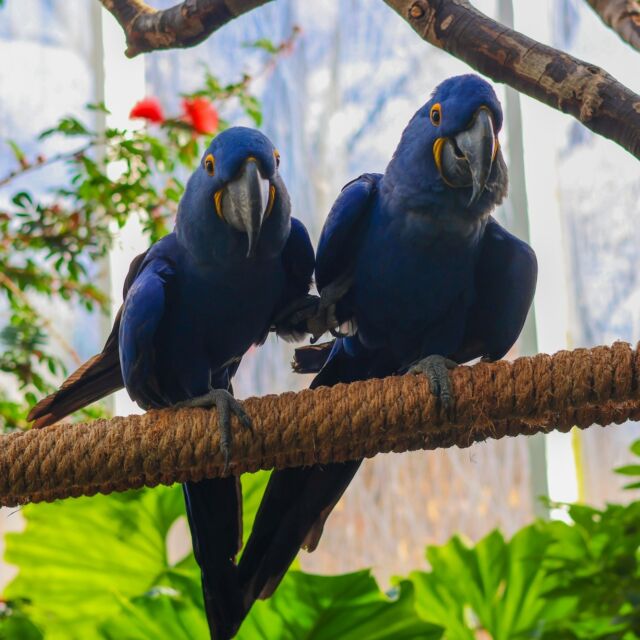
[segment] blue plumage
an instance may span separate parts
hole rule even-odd
[[[446,406],[451,396],[448,367],[479,357],[501,358],[517,339],[532,301],[537,274],[536,257],[528,246],[504,230],[489,214],[507,193],[507,172],[497,139],[502,123],[502,110],[491,86],[477,76],[467,75],[445,80],[411,119],[384,174],[366,174],[348,184],[337,199],[325,223],[317,249],[316,280],[324,309],[330,308],[338,331],[349,331],[324,351],[314,346],[307,352],[324,364],[311,387],[411,372],[426,373],[432,389]],[[257,598],[271,594],[301,546],[315,548],[328,515],[357,470],[360,460],[348,463],[274,472],[239,566],[240,581],[245,593],[245,609]]]
[[[85,364],[65,382],[59,391],[35,406],[30,417],[41,427],[123,386],[142,408],[217,405],[221,430],[221,449],[229,457],[231,442],[229,415],[233,411],[247,428],[251,424],[240,404],[231,397],[231,380],[249,346],[263,342],[277,320],[279,333],[302,333],[305,326],[289,325],[282,312],[300,299],[306,302],[314,267],[314,252],[304,225],[291,217],[289,196],[278,172],[279,156],[270,141],[258,131],[239,127],[224,131],[213,140],[188,183],[180,206],[175,230],[133,261],[124,287],[124,303],[103,352]],[[204,599],[212,637],[223,639],[233,636],[243,612],[234,558],[241,544],[241,495],[238,477],[185,483],[184,492],[194,551],[202,572]]]

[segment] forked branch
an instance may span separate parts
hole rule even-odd
[[[166,10],[157,10],[148,5],[144,0],[100,0],[106,9],[112,13],[125,32],[127,43],[126,55],[131,58],[141,53],[165,49],[190,47],[198,44],[231,20],[266,3],[271,0],[187,0]]]

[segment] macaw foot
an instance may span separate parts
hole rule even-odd
[[[230,417],[232,413],[236,415],[243,427],[247,429],[253,433],[253,427],[251,419],[245,411],[241,403],[237,400],[225,389],[211,389],[207,394],[189,399],[175,404],[174,408],[217,407],[220,435],[220,449],[225,459],[224,474],[228,472],[231,455],[232,438]]]
[[[449,371],[458,366],[457,363],[440,355],[431,355],[419,361],[410,367],[408,372],[415,374],[423,374],[427,377],[431,391],[434,395],[440,399],[444,408],[448,411],[452,405],[453,395],[453,390],[451,381]]]

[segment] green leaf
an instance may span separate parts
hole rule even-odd
[[[640,464],[633,464],[631,465],[627,465],[615,468],[614,471],[619,474],[625,475],[636,476],[640,476]]]
[[[270,475],[269,471],[261,471],[254,473],[246,473],[241,476],[241,480],[243,500],[243,508],[242,512],[243,520],[243,544],[245,543],[252,529],[254,519]]]
[[[154,588],[142,596],[123,602],[121,611],[100,626],[101,637],[111,640],[120,640],[124,638],[128,640],[189,640],[209,637],[208,626],[200,597],[193,599],[189,594],[188,579],[184,579],[183,589],[167,586]],[[191,579],[191,587],[196,589],[200,594],[200,584],[197,576]]]
[[[189,637],[201,637],[198,624],[206,626],[200,592],[200,573],[191,552],[174,565],[169,564],[167,553],[167,534],[177,519],[185,516],[181,486],[176,485],[89,498],[81,498],[27,506],[22,511],[27,523],[25,532],[7,534],[5,559],[19,568],[18,575],[5,591],[6,597],[29,601],[28,612],[32,620],[46,632],[47,639],[114,637],[156,637],[143,635],[150,625],[172,612],[173,618],[162,623],[163,628],[172,629],[184,615],[186,621],[197,617],[198,622],[188,622],[195,634]],[[245,539],[248,534],[268,478],[268,471],[242,476]],[[118,636],[120,621],[128,616],[135,620],[141,617],[146,622],[138,629],[140,636]],[[157,587],[169,587],[174,590],[165,592]]]
[[[548,586],[546,573],[541,563],[551,536],[533,525],[520,530],[508,544],[497,530],[491,533],[473,547],[468,546],[456,535],[445,545],[427,548],[427,558],[432,568],[431,572],[415,572],[409,575],[416,588],[417,611],[423,619],[445,627],[447,640],[475,640],[475,629],[483,629],[495,640],[509,640],[533,634],[545,620],[554,620],[567,614],[573,606],[567,598],[551,602],[543,596]]]
[[[257,127],[261,126],[263,117],[262,114],[261,105],[258,99],[254,96],[245,93],[239,96],[239,100],[242,107],[247,114],[254,122]]]
[[[23,611],[21,602],[9,602],[0,604],[0,640],[40,640],[44,637],[42,633]]]
[[[17,161],[21,164],[27,159],[24,152],[18,144],[14,141],[8,138],[6,141],[10,147]]]
[[[266,38],[262,38],[252,42],[244,43],[243,46],[247,48],[253,48],[266,51],[267,53],[274,54],[278,53],[279,49],[277,45],[270,40]]]
[[[87,103],[85,106],[86,110],[100,112],[109,115],[111,112],[107,108],[104,102],[100,102],[96,103]]]
[[[11,199],[14,204],[22,209],[27,209],[29,205],[33,205],[33,198],[29,192],[22,191],[15,194]]]
[[[34,622],[46,631],[47,639],[78,637],[83,638],[96,637],[94,628],[97,623],[120,610],[122,601],[144,593],[156,584],[170,568],[167,558],[166,537],[172,524],[184,511],[180,486],[175,486],[88,498],[81,498],[45,504],[29,505],[22,510],[28,524],[24,532],[7,534],[5,559],[19,568],[19,574],[6,589],[6,597],[30,600],[29,613]]]
[[[237,635],[237,640],[297,640],[310,637],[316,640],[417,640],[436,640],[442,637],[442,629],[420,619],[416,614],[414,589],[410,582],[402,581],[398,584],[396,594],[391,598],[381,592],[375,580],[367,570],[339,576],[317,576],[291,570],[285,577],[279,588],[269,600],[256,602]]]
[[[634,441],[630,447],[630,451],[635,455],[640,457],[640,439],[635,441]]]

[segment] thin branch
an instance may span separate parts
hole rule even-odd
[[[95,139],[91,142],[75,150],[56,154],[46,158],[41,157],[37,158],[35,162],[26,162],[0,179],[0,187],[4,186],[13,180],[24,175],[25,173],[46,167],[56,162],[69,160],[75,157],[80,156],[88,152],[91,148],[100,144],[104,144],[104,140]]]
[[[272,0],[187,0],[166,10],[157,10],[151,7],[143,0],[100,0],[106,9],[112,13],[125,32],[127,43],[125,54],[130,58],[142,53],[164,49],[189,47],[197,45],[231,20]]]
[[[462,366],[452,372],[454,403],[448,412],[443,411],[423,376],[405,375],[246,400],[244,404],[254,423],[253,433],[241,428],[235,418],[231,473],[329,463],[370,457],[383,452],[470,446],[477,441],[556,430],[569,431],[574,425],[583,428],[593,424],[605,425],[640,419],[640,350],[618,342],[611,347],[599,347],[490,363]],[[227,472],[221,451],[216,409],[165,409],[81,425],[61,424],[0,437],[0,504],[4,506],[148,486],[223,476]]]
[[[640,52],[640,0],[586,0],[592,9],[597,13],[604,23],[618,34],[620,38]]]
[[[482,73],[554,108],[570,114],[593,131],[614,141],[640,159],[640,97],[599,67],[573,57],[566,53],[540,43],[491,19],[477,10],[467,0],[385,0],[424,40],[452,54]]]

